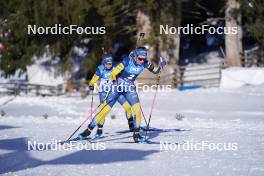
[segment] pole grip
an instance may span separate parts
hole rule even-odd
[[[160,55],[160,62],[164,61],[163,60],[163,59]]]

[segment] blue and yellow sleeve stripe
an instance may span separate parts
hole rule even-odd
[[[101,78],[97,75],[95,73],[89,83],[89,86],[94,86],[94,84]]]
[[[124,70],[125,67],[124,67],[123,63],[121,63],[117,65],[115,69],[111,72],[110,76],[110,80],[113,81],[117,80],[116,79],[116,76],[123,70]]]
[[[150,62],[146,68],[151,72],[155,74],[159,74],[159,73],[161,69],[160,67],[156,67],[152,64]]]

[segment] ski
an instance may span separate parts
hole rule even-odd
[[[177,128],[173,129],[167,129],[153,128],[149,128],[147,131],[146,127],[140,127],[140,130],[144,131],[157,132],[165,133],[166,132],[177,132],[190,131],[190,129],[181,129]],[[117,131],[116,133],[122,134],[126,133],[130,133],[132,131],[128,130],[125,130],[121,131]]]
[[[90,141],[97,141],[97,140],[105,138],[105,136],[98,136],[96,135],[89,140]]]
[[[163,129],[155,128],[151,128],[147,131],[161,132],[179,132],[186,131],[190,131],[190,129]]]
[[[176,142],[161,141],[149,140],[145,140],[147,141],[141,142],[130,141],[116,142],[117,143],[131,143],[132,144],[133,143],[138,144],[136,143],[141,144],[158,144],[159,145],[164,143],[165,144],[169,144],[180,145],[180,143]]]
[[[92,138],[88,138],[90,137],[83,139],[79,139],[81,138],[77,137],[70,140],[67,140],[58,142],[58,143],[64,145],[62,144],[69,143],[76,141],[88,141]]]
[[[163,144],[172,144],[179,145],[179,143],[178,142],[174,142],[162,141],[161,141],[147,140],[146,143],[149,144],[160,144],[158,145]]]

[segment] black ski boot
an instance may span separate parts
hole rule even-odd
[[[90,136],[91,133],[94,127],[93,126],[89,124],[87,129],[86,129],[81,133],[78,135],[78,138],[81,140],[85,139],[86,137]]]
[[[134,129],[133,138],[136,143],[140,143],[145,142],[149,139],[148,136],[144,136],[140,135],[140,131],[139,128],[136,128]]]
[[[130,132],[133,132],[134,130],[134,126],[133,117],[132,117],[128,119],[128,124]]]
[[[100,138],[102,136],[103,132],[103,125],[102,124],[98,124],[97,127],[97,131],[95,137],[96,138]]]

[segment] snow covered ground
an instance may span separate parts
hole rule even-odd
[[[257,86],[247,86],[236,89],[200,89],[182,92],[175,90],[166,93],[158,92],[157,101],[151,122],[151,127],[159,129],[151,132],[152,141],[161,141],[176,142],[180,145],[170,145],[170,150],[165,150],[158,144],[138,144],[132,143],[131,133],[124,133],[128,128],[124,112],[119,105],[115,105],[114,110],[107,118],[104,130],[104,138],[99,140],[106,150],[79,150],[75,148],[71,150],[50,150],[38,151],[28,150],[28,141],[35,141],[42,143],[48,143],[57,140],[64,140],[77,128],[81,121],[85,119],[89,110],[91,97],[84,99],[77,97],[35,97],[19,96],[1,109],[0,126],[0,174],[7,175],[36,175],[40,176],[55,175],[72,176],[76,175],[133,176],[153,175],[180,176],[197,175],[210,176],[214,175],[247,176],[264,176],[264,85]],[[206,148],[202,150],[175,150],[175,147],[180,147],[187,143],[199,144],[204,141],[213,144],[236,144],[234,150],[210,150]],[[144,93],[140,92],[140,97],[145,114],[148,117],[154,92]],[[82,140],[81,144],[91,146],[96,144]],[[12,97],[0,97],[1,104]],[[98,105],[98,98],[96,97],[94,108]],[[185,116],[181,121],[179,115]]]
[[[262,68],[253,68],[255,67],[249,68],[232,67],[230,68],[229,68],[222,70],[221,88],[235,89],[246,85],[255,85],[255,86],[259,85],[264,84],[264,69]]]

